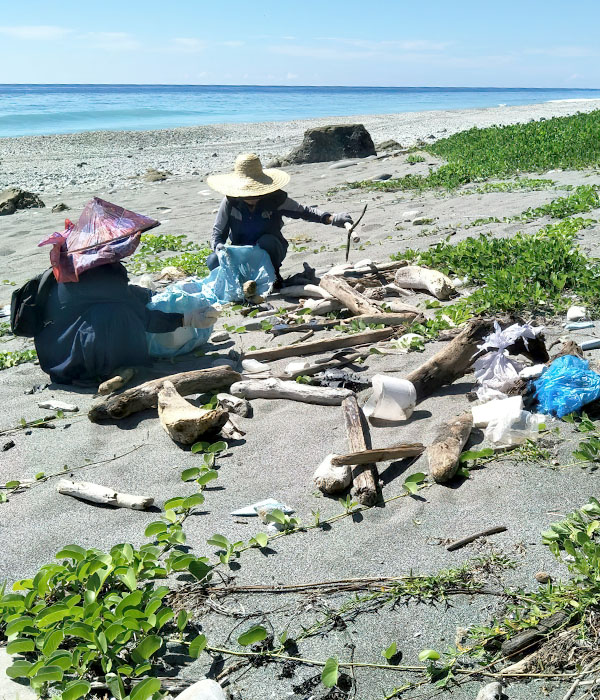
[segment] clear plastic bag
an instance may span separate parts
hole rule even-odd
[[[270,292],[276,277],[272,262],[267,252],[258,246],[234,246],[228,245],[218,252],[219,264],[202,282],[203,292],[208,299],[213,299],[220,303],[244,300],[243,284],[248,281],[254,280],[256,284],[256,294],[262,296],[266,295]]]
[[[536,440],[539,434],[540,427],[546,424],[550,420],[547,415],[537,414],[533,414],[527,411],[521,410],[516,413],[509,411],[489,422],[487,427],[484,432],[485,438],[494,444],[501,447],[507,447],[522,444],[529,440]]]
[[[539,404],[539,411],[561,418],[570,413],[578,411],[585,405],[600,397],[600,375],[590,370],[588,362],[576,356],[569,355],[557,358],[542,374],[539,379],[534,382],[535,396]]]

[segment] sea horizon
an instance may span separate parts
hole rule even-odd
[[[566,100],[600,100],[600,88],[579,88],[432,86],[392,86],[238,85],[103,83],[0,83],[0,138],[34,135],[46,135],[100,131],[133,131],[237,123],[292,121],[302,119],[442,110],[452,110],[523,105]]]

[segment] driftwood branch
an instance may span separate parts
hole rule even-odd
[[[430,474],[437,483],[445,483],[454,477],[458,469],[460,455],[464,446],[469,438],[473,425],[473,417],[470,411],[442,425],[432,443],[427,450]]]
[[[406,443],[384,448],[367,449],[344,455],[336,455],[332,457],[331,462],[333,466],[348,465],[362,465],[370,463],[404,459],[421,455],[425,449],[424,445],[417,443]]]
[[[407,266],[397,270],[394,281],[396,285],[402,288],[416,289],[425,290],[437,298],[443,300],[449,299],[456,291],[450,279],[441,273],[437,271],[417,266]]]
[[[231,386],[230,391],[232,395],[248,399],[262,398],[269,399],[284,399],[320,405],[341,405],[344,399],[353,396],[353,392],[348,389],[329,388],[300,384],[294,381],[286,381],[274,378],[266,379],[253,379],[237,382]]]
[[[349,445],[352,452],[363,452],[368,449],[367,441],[368,427],[354,395],[344,400],[342,407]],[[370,506],[375,504],[377,500],[377,489],[378,475],[376,465],[371,463],[354,466],[352,473],[353,486],[352,493],[362,505]]]
[[[90,482],[81,481],[79,482],[66,479],[61,479],[56,487],[59,493],[75,497],[79,499],[94,503],[138,510],[143,510],[152,506],[154,502],[154,498],[121,493],[112,489]]]
[[[479,538],[503,532],[508,529],[504,526],[496,526],[484,530],[456,541],[446,546],[447,551],[454,551],[474,541]]]
[[[181,396],[215,390],[227,389],[235,382],[241,380],[241,375],[228,366],[217,367],[180,373],[153,380],[127,390],[120,394],[108,397],[92,406],[88,414],[89,419],[93,422],[99,422],[112,419],[120,419],[139,411],[158,406],[158,394],[165,381],[170,381]]]
[[[320,286],[341,302],[347,308],[355,315],[366,314],[373,315],[377,315],[382,313],[381,309],[361,294],[354,289],[343,279],[334,275],[326,275],[321,279]]]
[[[158,411],[160,422],[171,439],[182,444],[192,444],[197,441],[199,437],[208,432],[220,429],[228,419],[228,413],[220,407],[212,410],[203,409],[193,405],[184,399],[177,391],[172,382],[165,380],[163,386],[158,395]]]
[[[338,357],[334,357],[329,360],[321,362],[317,362],[307,367],[289,372],[285,372],[278,378],[290,380],[295,379],[299,376],[311,376],[331,368],[342,367],[353,363],[368,356],[367,352],[358,352]]]
[[[135,368],[124,368],[117,371],[114,376],[99,385],[98,392],[99,395],[107,395],[121,388],[133,378],[135,374]]]

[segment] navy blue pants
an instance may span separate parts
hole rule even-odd
[[[278,272],[285,257],[287,252],[287,245],[279,238],[271,234],[264,234],[259,237],[256,244],[268,253],[276,272]],[[216,253],[213,253],[207,257],[206,263],[209,270],[212,270],[219,266],[219,261]]]

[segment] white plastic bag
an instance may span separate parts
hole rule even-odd
[[[539,435],[540,426],[548,423],[551,419],[550,417],[542,414],[533,414],[527,411],[521,410],[516,415],[508,412],[491,421],[484,432],[485,438],[494,444],[501,447],[506,447],[523,444],[529,439],[536,440]]]

